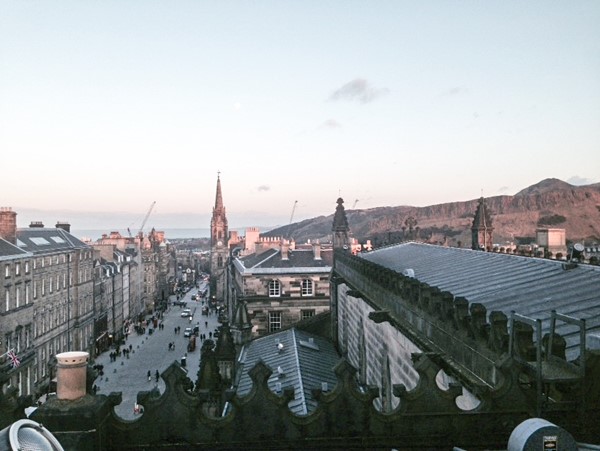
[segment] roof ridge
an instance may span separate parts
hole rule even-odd
[[[264,259],[258,262],[250,268],[255,268],[258,266],[271,259],[280,251],[276,249],[270,249],[274,251],[276,251]],[[265,251],[268,252],[270,251]]]
[[[299,354],[298,349],[299,343],[297,343],[296,336],[297,330],[294,326],[290,330],[292,336],[294,353],[295,354],[296,368],[298,378],[299,388],[299,399],[303,408],[303,413],[305,416],[308,412],[307,402],[304,389],[303,373],[301,370]]]

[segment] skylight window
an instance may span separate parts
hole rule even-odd
[[[311,337],[310,337],[308,341],[303,340],[299,340],[299,344],[304,347],[319,351],[319,347],[318,346]]]
[[[27,245],[19,239],[17,239],[16,243],[18,247],[27,247]]]
[[[54,241],[56,243],[61,244],[67,242],[64,239],[58,236],[51,236],[50,239]]]
[[[45,238],[41,237],[32,237],[31,240],[34,244],[39,245],[48,245],[50,244]]]

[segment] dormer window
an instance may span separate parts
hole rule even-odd
[[[279,281],[275,280],[271,280],[269,283],[268,289],[269,297],[277,297],[281,296],[281,285]]]

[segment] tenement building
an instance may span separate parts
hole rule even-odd
[[[71,350],[90,350],[94,341],[93,298],[93,255],[90,247],[70,234],[70,225],[66,223],[57,223],[55,228],[47,228],[40,222],[32,222],[29,228],[16,228],[16,213],[4,207],[0,213],[2,252],[1,258],[6,261],[3,271],[4,275],[1,329],[3,354],[12,351],[22,363],[16,367],[9,361],[5,363],[11,377],[11,384],[18,388],[21,394],[41,394],[47,390],[55,369],[54,354]]]

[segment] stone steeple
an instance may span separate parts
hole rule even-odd
[[[223,301],[225,298],[225,291],[226,267],[228,256],[228,223],[226,215],[226,210],[224,206],[221,187],[220,174],[217,179],[216,196],[211,221],[211,249],[210,268],[211,272],[210,293],[216,301]]]
[[[333,233],[333,249],[343,249],[348,250],[350,245],[349,228],[348,222],[343,204],[344,202],[341,197],[337,199],[337,207],[334,215],[332,231]]]
[[[478,204],[471,228],[472,234],[472,249],[477,250],[484,250],[491,251],[493,248],[493,230],[491,214],[487,206],[483,197],[481,197]]]
[[[252,326],[247,309],[247,303],[244,301],[240,301],[235,311],[231,329],[235,345],[243,345],[250,341],[252,337]]]

